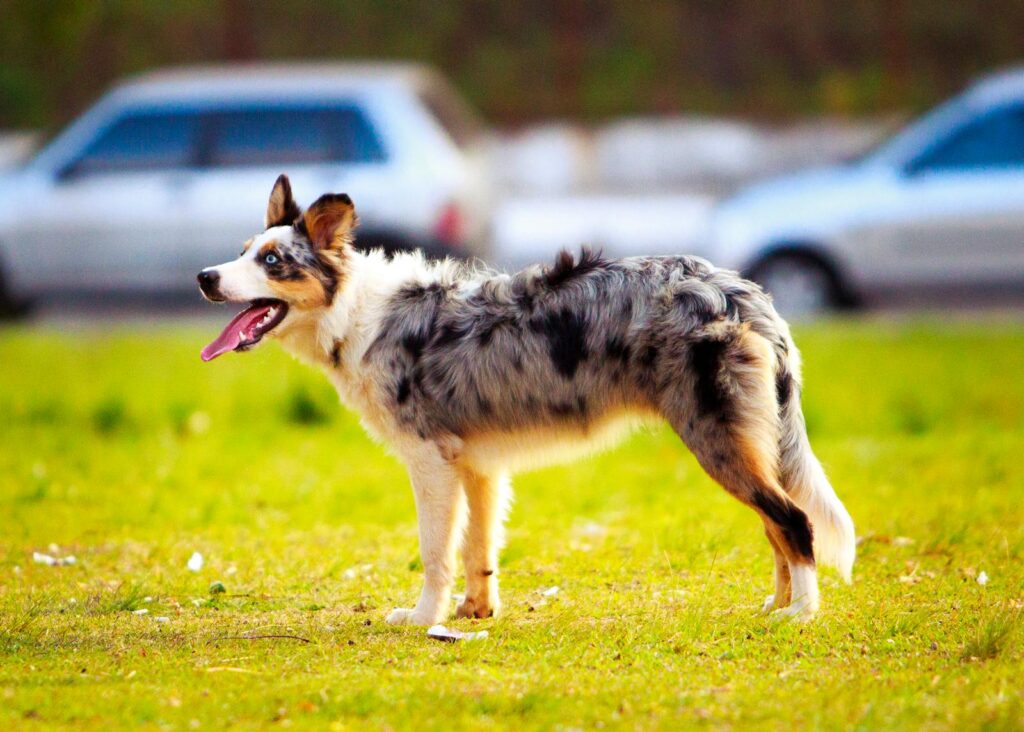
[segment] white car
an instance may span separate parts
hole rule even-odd
[[[958,293],[983,296],[1024,291],[1024,69],[990,76],[912,124],[860,160],[760,184],[720,204],[711,215],[706,238],[707,254],[717,265],[735,268],[761,282],[774,296],[781,311],[797,314],[844,303],[928,299],[936,302]]]
[[[331,64],[192,68],[156,72],[130,80],[114,89],[21,168],[0,180],[0,301],[9,304],[48,294],[109,293],[163,294],[193,290],[195,273],[211,262],[231,257],[255,228],[277,175],[288,173],[298,202],[308,204],[324,192],[349,192],[362,222],[356,240],[361,247],[422,248],[434,254],[487,255],[491,196],[483,134],[474,117],[439,76],[420,66]]]

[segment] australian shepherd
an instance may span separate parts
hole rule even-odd
[[[458,617],[488,617],[499,611],[498,563],[512,471],[566,459],[611,443],[635,425],[653,418],[667,421],[711,477],[760,516],[775,557],[774,592],[763,605],[781,617],[808,619],[819,607],[816,564],[831,565],[848,582],[855,556],[854,526],[809,445],[800,403],[800,359],[787,327],[760,286],[693,256],[605,258],[584,250],[577,257],[563,251],[552,264],[505,275],[455,261],[428,262],[418,254],[363,253],[353,247],[356,210],[347,194],[324,194],[304,212],[296,205],[287,176],[281,175],[272,189],[262,232],[248,241],[238,259],[203,270],[198,277],[203,296],[214,302],[245,303],[245,307],[201,353],[204,361],[251,348],[269,336],[301,359],[321,368],[371,435],[387,444],[406,463],[416,501],[425,585],[413,609],[394,609],[386,619],[391,624],[433,625],[447,616],[460,547],[466,574],[466,595],[455,611]]]

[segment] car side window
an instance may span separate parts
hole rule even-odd
[[[86,147],[81,156],[62,171],[63,176],[107,172],[144,171],[187,167],[194,163],[199,119],[197,115],[181,111],[141,111],[127,113],[107,127]]]
[[[383,159],[383,151],[369,123],[360,111],[352,107],[321,108],[251,108],[214,114],[208,158],[209,165],[226,167],[283,164],[302,164],[336,162],[378,162]]]
[[[1024,168],[1024,106],[1014,106],[992,111],[960,128],[949,137],[936,145],[911,165],[912,172],[942,172],[975,171]]]

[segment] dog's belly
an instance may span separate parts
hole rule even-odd
[[[519,472],[567,462],[612,447],[637,429],[657,419],[658,415],[650,412],[635,410],[606,415],[585,426],[571,424],[538,427],[514,432],[502,431],[488,432],[464,437],[461,456],[469,464],[484,472],[500,471]]]

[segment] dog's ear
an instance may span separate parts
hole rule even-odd
[[[294,199],[289,179],[285,174],[281,174],[277,179],[271,192],[265,217],[265,229],[277,226],[290,225],[301,215],[301,211]]]
[[[347,194],[324,194],[305,211],[303,220],[307,234],[315,247],[322,249],[341,248],[351,243],[353,230],[358,223],[353,202]]]

